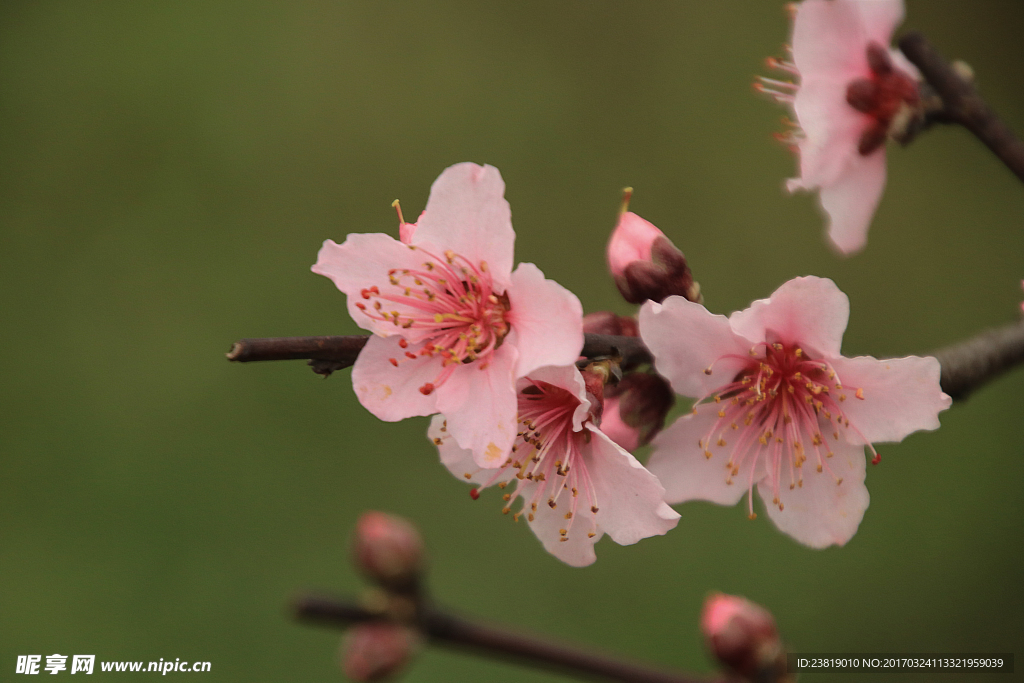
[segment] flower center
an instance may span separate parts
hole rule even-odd
[[[440,258],[421,248],[409,245],[410,249],[418,250],[427,257],[420,269],[391,269],[388,273],[390,285],[383,291],[376,286],[361,290],[361,297],[369,303],[357,302],[356,307],[371,319],[392,323],[399,331],[412,330],[407,335],[419,339],[415,344],[403,338],[399,343],[406,357],[388,359],[397,367],[401,362],[425,356],[440,355],[443,360],[441,373],[434,381],[423,385],[419,390],[427,395],[447,379],[458,365],[480,361],[482,368],[486,368],[492,354],[500,346],[510,330],[508,319],[509,301],[507,294],[494,292],[492,278],[485,260],[475,264],[466,258],[449,250]]]
[[[568,541],[582,500],[584,514],[590,514],[588,537],[593,538],[596,534],[597,495],[582,453],[582,446],[590,440],[590,431],[573,431],[573,415],[580,402],[571,392],[548,383],[533,380],[518,395],[518,421],[520,428],[508,459],[481,488],[485,488],[497,481],[499,488],[506,488],[513,472],[518,481],[515,492],[503,494],[505,504],[501,512],[508,515],[517,498],[523,498],[523,507],[512,515],[516,521],[525,513],[529,522],[534,522],[539,506],[546,505],[566,520],[559,530],[560,542]],[[479,495],[479,488],[471,492],[475,500]]]
[[[871,72],[870,77],[855,80],[849,83],[846,96],[847,102],[856,110],[873,118],[862,134],[857,149],[861,155],[868,155],[883,145],[889,134],[899,134],[908,124],[920,102],[920,95],[917,83],[911,76],[895,67],[888,50],[876,43],[870,43],[865,51]]]
[[[745,473],[750,490],[760,477],[758,468],[763,467],[772,484],[775,505],[783,509],[778,493],[785,479],[791,489],[803,486],[803,466],[810,458],[818,473],[828,471],[840,485],[843,480],[833,474],[827,463],[833,454],[828,441],[838,441],[846,429],[856,430],[840,406],[851,396],[864,401],[863,389],[844,386],[829,362],[809,358],[799,346],[776,342],[760,344],[752,348],[747,357],[729,355],[724,358],[742,358],[746,365],[729,384],[694,404],[693,412],[717,411],[717,418],[708,434],[697,443],[707,459],[713,458],[715,448],[725,449],[733,441],[725,467],[726,484],[733,484],[733,478]],[[874,448],[869,444],[876,464],[880,459]],[[752,500],[748,500],[752,517]]]

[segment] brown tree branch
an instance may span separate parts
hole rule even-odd
[[[234,343],[226,356],[229,360],[237,362],[307,359],[316,372],[326,375],[352,365],[368,339],[367,335],[331,336],[242,339]],[[620,357],[623,367],[628,369],[651,361],[650,353],[639,338],[586,333],[582,355],[591,358],[606,356]]]
[[[1024,361],[1024,320],[1015,324],[986,331],[971,338],[936,351],[933,355],[939,360],[941,367],[941,384],[943,391],[956,400],[963,400],[973,391]]]
[[[434,644],[463,650],[483,656],[500,658],[580,677],[627,683],[707,683],[708,680],[626,661],[556,642],[552,639],[526,635],[500,627],[487,625],[434,608],[422,608],[418,621],[420,632]],[[296,619],[305,623],[335,628],[345,628],[355,623],[379,620],[385,617],[378,613],[351,603],[323,596],[303,595],[292,601],[291,609]]]
[[[1024,321],[981,333],[964,341],[951,345],[933,353],[942,366],[941,385],[944,391],[956,400],[962,400],[970,393],[1024,361]],[[239,362],[298,359],[307,359],[315,372],[326,375],[336,370],[352,365],[368,338],[364,335],[342,336],[244,339],[235,343],[227,355],[228,360]],[[582,355],[589,358],[612,356],[621,358],[623,367],[627,369],[652,361],[652,357],[640,338],[586,333]]]
[[[966,79],[918,32],[910,32],[898,41],[901,51],[918,69],[942,100],[944,107],[934,119],[938,121],[958,123],[967,129],[986,145],[1017,177],[1024,181],[1024,144],[996,114],[980,95],[972,83]]]

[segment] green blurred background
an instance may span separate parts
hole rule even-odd
[[[711,671],[696,628],[701,602],[711,589],[742,594],[772,609],[788,641],[799,651],[1024,651],[1022,372],[1006,376],[942,416],[943,429],[882,447],[883,464],[869,469],[870,509],[848,547],[814,552],[781,535],[764,516],[749,523],[745,509],[689,503],[675,532],[626,548],[602,541],[594,567],[572,570],[546,554],[527,528],[502,516],[496,495],[473,503],[424,438],[426,418],[384,425],[358,406],[346,370],[324,382],[299,362],[238,366],[223,359],[232,341],[241,337],[355,333],[338,290],[308,270],[323,239],[398,228],[389,202],[399,196],[408,217],[421,211],[431,183],[445,166],[466,160],[497,165],[508,184],[518,255],[577,293],[587,310],[629,312],[605,271],[602,252],[625,184],[637,188],[631,208],[660,227],[687,253],[711,311],[729,313],[803,273],[832,277],[853,301],[846,354],[918,354],[1018,317],[1024,266],[1024,192],[1019,182],[963,129],[934,130],[905,150],[890,148],[889,183],[864,253],[844,261],[827,248],[813,196],[786,197],[780,188],[795,162],[771,137],[784,111],[751,93],[752,77],[789,36],[781,2],[535,0],[500,3],[180,0],[171,3],[2,0],[0,7],[0,311],[0,680],[12,680],[17,654],[96,654],[100,660],[211,660],[210,681],[337,681],[336,634],[293,624],[282,611],[290,592],[308,586],[354,594],[362,586],[347,559],[348,532],[360,512],[373,507],[409,516],[421,527],[432,551],[432,586],[438,599],[466,612],[688,670]],[[970,62],[985,96],[1015,130],[1024,134],[1024,4],[1016,0],[909,0],[906,28],[921,28],[944,53]],[[556,677],[432,649],[411,666],[406,681],[554,681]]]

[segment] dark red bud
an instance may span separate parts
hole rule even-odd
[[[413,525],[404,519],[376,511],[369,511],[362,515],[356,525],[353,544],[353,553],[356,566],[363,574],[383,587],[399,591],[409,591],[415,589],[424,566],[424,550],[421,537]]]
[[[408,627],[400,624],[387,622],[362,623],[350,629],[343,638],[340,651],[341,666],[346,676],[354,681],[365,682],[384,681],[398,674],[408,663],[416,651],[419,640],[415,631]]]

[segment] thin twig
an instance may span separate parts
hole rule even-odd
[[[927,81],[941,98],[944,106],[940,116],[934,118],[939,121],[958,123],[967,129],[986,145],[1017,177],[1024,181],[1024,144],[996,114],[980,95],[972,83],[966,79],[918,32],[911,32],[900,39],[899,46],[904,55],[916,66]]]
[[[500,627],[482,624],[470,619],[457,616],[437,608],[424,608],[419,619],[419,629],[434,644],[455,648],[490,657],[497,657],[585,678],[594,678],[625,683],[708,683],[703,679],[626,661],[556,642],[552,639],[526,635]],[[381,615],[348,602],[321,596],[300,596],[292,602],[292,612],[297,620],[307,623],[334,628],[346,628],[352,624],[383,619]]]
[[[941,384],[944,391],[956,400],[962,400],[973,391],[1019,364],[1024,363],[1024,321],[991,330],[933,353],[942,366]],[[240,362],[295,359],[308,359],[314,370],[323,374],[352,365],[368,337],[361,335],[350,336],[244,339],[235,343],[227,356],[229,360]],[[622,358],[622,366],[628,369],[652,361],[652,357],[640,338],[586,333],[582,355],[591,358],[609,356]],[[325,372],[321,367],[315,364],[326,364],[330,368]]]
[[[967,340],[936,351],[933,355],[939,360],[941,367],[941,384],[943,391],[956,400],[963,400],[973,391],[1024,361],[1024,320],[1015,324],[986,331]]]
[[[328,336],[242,339],[234,343],[226,356],[229,360],[237,362],[307,359],[316,371],[320,372],[314,362],[330,366],[331,371],[351,366],[368,340],[367,334],[346,336]],[[650,353],[639,338],[586,333],[582,355],[590,358],[606,356],[621,357],[623,367],[629,368],[651,362]]]

